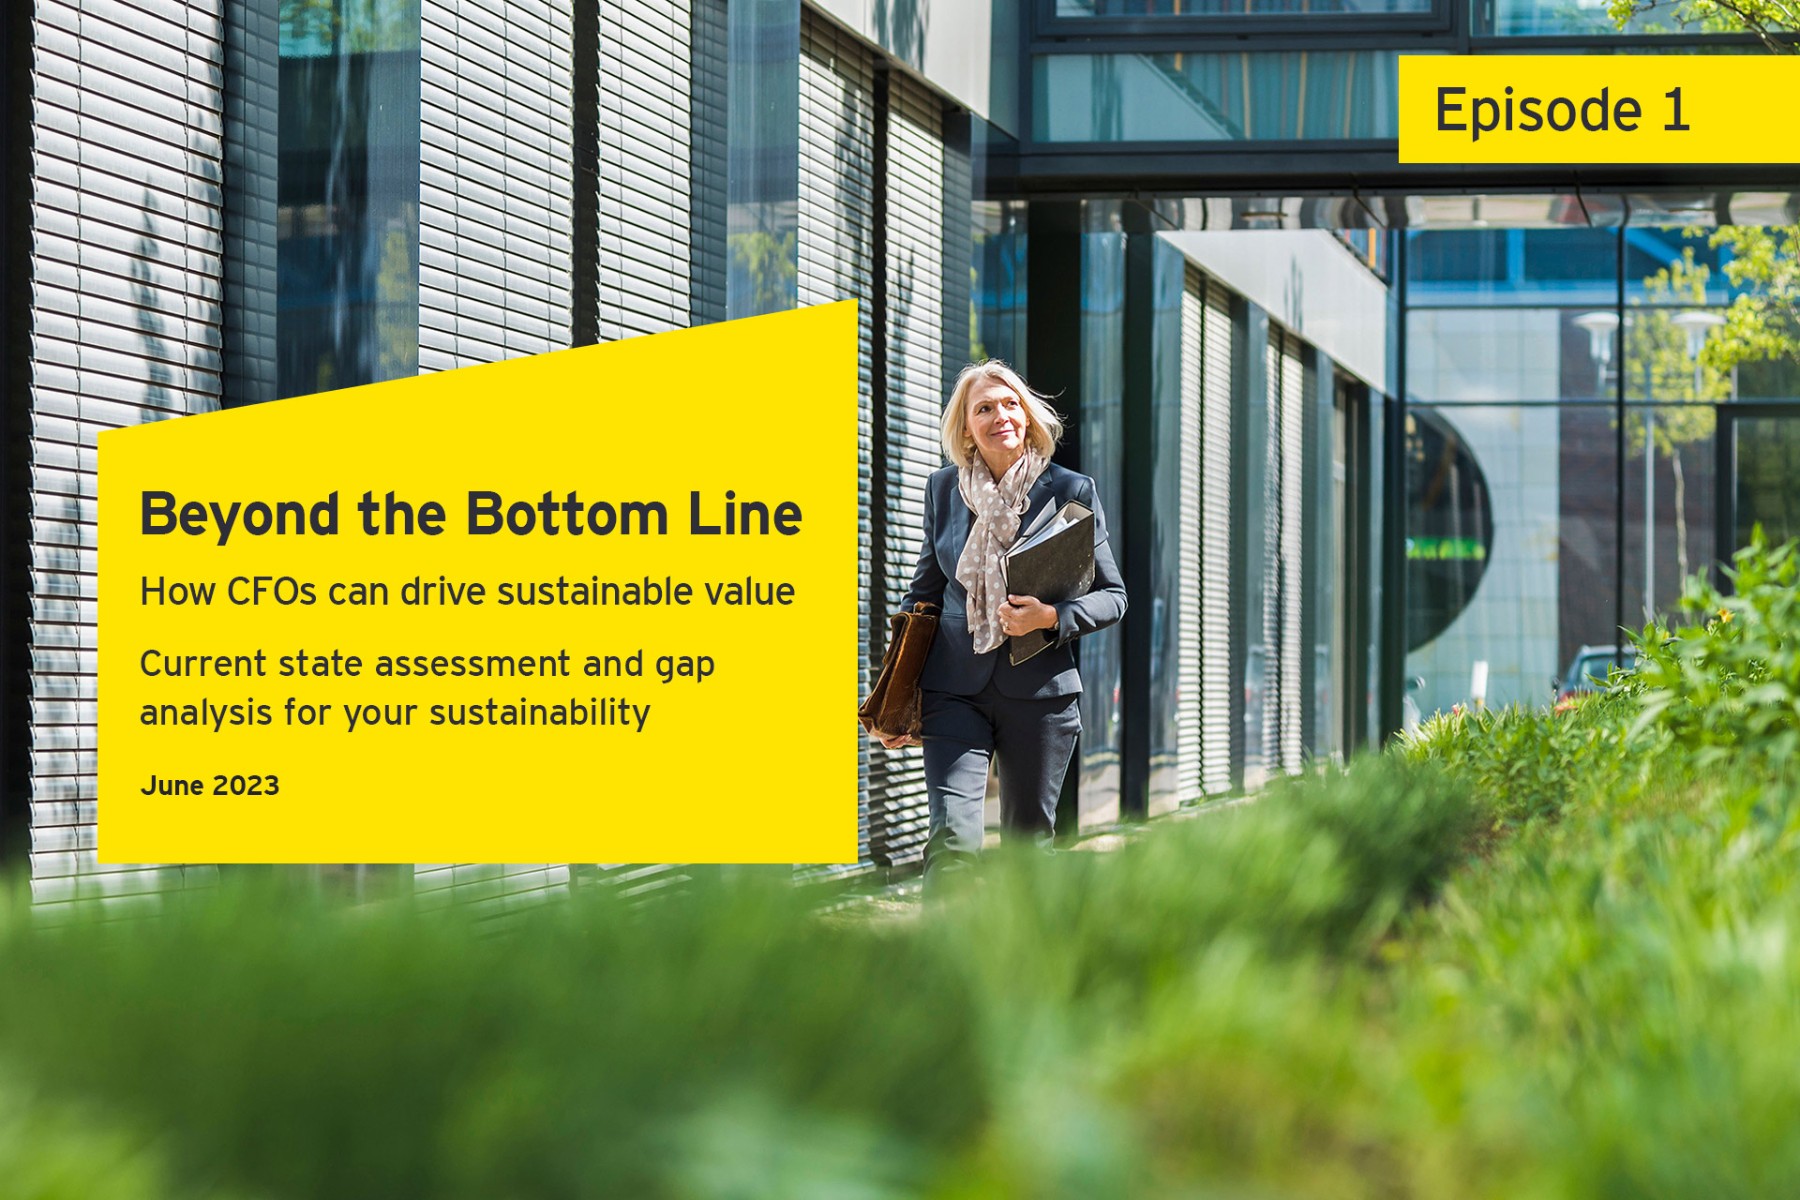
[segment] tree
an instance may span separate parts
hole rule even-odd
[[[397,50],[418,50],[420,34],[420,0],[280,0],[278,14],[284,46],[306,47],[311,53],[350,54]]]
[[[1696,261],[1693,247],[1686,247],[1680,257],[1644,280],[1646,305],[1631,310],[1625,343],[1625,362],[1632,374],[1627,386],[1641,388],[1640,399],[1661,404],[1641,425],[1633,421],[1626,432],[1633,454],[1656,453],[1670,460],[1673,477],[1678,569],[1682,579],[1690,573],[1686,511],[1685,473],[1680,447],[1712,438],[1717,423],[1713,403],[1730,397],[1731,366],[1720,366],[1714,344],[1722,337],[1718,331],[1707,341],[1697,362],[1688,352],[1686,332],[1674,322],[1678,314],[1705,305],[1710,267]],[[1646,512],[1646,538],[1651,536],[1654,514]]]
[[[1723,272],[1735,295],[1725,313],[1726,323],[1707,345],[1706,358],[1714,369],[1781,360],[1800,368],[1800,226],[1771,227],[1727,226],[1711,232],[1709,246],[1729,252],[1723,258]]]
[[[1692,241],[1706,235],[1709,248],[1718,252],[1733,297],[1722,313],[1725,322],[1704,342],[1697,362],[1688,356],[1685,335],[1673,322],[1683,305],[1703,307],[1712,268],[1696,260],[1693,246],[1685,247],[1681,257],[1644,280],[1646,307],[1634,311],[1627,335],[1625,361],[1638,376],[1644,401],[1680,402],[1678,406],[1658,409],[1654,425],[1655,452],[1670,458],[1675,484],[1677,555],[1683,577],[1689,572],[1685,515],[1685,479],[1679,447],[1711,437],[1717,420],[1712,404],[1733,397],[1732,381],[1741,367],[1778,363],[1800,368],[1800,227],[1727,226],[1710,231],[1694,226],[1681,231]],[[1633,452],[1642,453],[1646,434],[1636,428],[1629,433]]]
[[[1705,33],[1755,33],[1769,51],[1776,53],[1795,53],[1798,47],[1791,33],[1800,27],[1800,0],[1608,0],[1608,16],[1621,31],[1634,24],[1637,32],[1668,32],[1674,29]]]

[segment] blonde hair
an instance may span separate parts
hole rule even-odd
[[[958,376],[944,410],[941,425],[941,444],[946,457],[960,468],[975,462],[976,449],[967,432],[967,407],[970,394],[978,382],[990,381],[1003,385],[1017,396],[1028,414],[1027,443],[1047,459],[1051,457],[1063,431],[1063,423],[1046,398],[1032,390],[1014,369],[1001,360],[988,359],[965,367]]]

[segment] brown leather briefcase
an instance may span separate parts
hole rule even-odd
[[[890,634],[879,676],[869,696],[859,708],[859,720],[867,731],[879,737],[921,736],[921,704],[919,679],[938,624],[939,606],[921,602],[910,612],[897,612],[890,617]]]

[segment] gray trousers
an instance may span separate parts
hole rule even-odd
[[[1057,805],[1081,724],[1078,694],[1041,700],[1022,700],[999,695],[991,681],[977,694],[969,696],[926,690],[922,692],[922,735],[925,776],[929,795],[929,835],[925,855],[928,875],[954,862],[971,862],[983,846],[984,808],[990,762],[997,754],[1003,839],[1047,843],[1053,835]]]

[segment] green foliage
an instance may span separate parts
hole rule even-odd
[[[284,53],[315,54],[358,54],[391,51],[419,50],[421,8],[418,0],[280,0],[278,11]]]
[[[1755,756],[1781,769],[1800,751],[1800,610],[1795,586],[1800,567],[1794,542],[1771,548],[1758,525],[1751,544],[1734,554],[1734,594],[1723,594],[1701,575],[1689,579],[1679,607],[1688,619],[1672,629],[1652,624],[1633,637],[1641,660],[1637,675],[1642,710],[1632,730],[1637,741],[1650,747],[1666,743],[1689,757],[1701,771],[1740,756]]]
[[[1289,784],[1280,802],[1186,824],[1114,854],[998,861],[977,890],[911,926],[819,921],[783,877],[697,884],[692,893],[636,911],[600,896],[542,910],[502,936],[483,936],[451,915],[397,909],[337,911],[232,888],[130,929],[94,924],[47,932],[13,919],[0,942],[7,988],[0,1014],[0,1074],[94,1104],[139,1136],[165,1146],[180,1186],[221,1185],[260,1196],[906,1195],[952,1180],[972,1155],[1003,1171],[1042,1169],[1050,1153],[1078,1180],[1124,1168],[1106,1154],[1084,1166],[1070,1130],[1021,1125],[1020,1076],[1082,1070],[1082,1046],[1108,1036],[1164,984],[1190,975],[1197,957],[1226,942],[1267,961],[1341,961],[1364,953],[1461,858],[1473,811],[1466,797],[1435,774],[1372,761],[1343,776]],[[1082,1102],[1125,1124],[1102,1097]]]
[[[918,1196],[1759,1197],[1800,1191],[1800,1076],[1800,872],[1800,676],[1799,552],[1759,538],[1736,558],[1734,596],[1689,582],[1683,626],[1644,631],[1637,670],[1559,711],[1461,712],[1432,721],[1396,752],[1279,782],[1257,801],[1164,822],[1111,853],[1003,856],[913,917],[820,916],[781,871],[700,875],[690,891],[640,908],[592,893],[524,914],[499,932],[398,902],[345,910],[227,884],[147,922],[45,928],[22,910],[0,914],[0,1174],[14,1195],[140,1200],[178,1196],[852,1198]]]
[[[1736,368],[1778,362],[1800,365],[1800,226],[1772,227],[1729,225],[1710,230],[1693,225],[1680,231],[1689,240],[1706,236],[1709,249],[1723,251],[1721,268],[1733,297],[1722,313],[1725,323],[1704,340],[1697,369],[1686,351],[1685,334],[1675,328],[1670,318],[1682,302],[1698,307],[1705,304],[1712,268],[1697,261],[1692,247],[1683,248],[1682,256],[1644,279],[1646,307],[1633,312],[1625,357],[1639,377],[1631,381],[1645,399],[1661,401],[1722,401],[1731,396],[1731,374]],[[1710,425],[1693,433],[1695,437],[1710,434]]]
[[[1437,764],[1484,800],[1497,830],[1506,830],[1557,816],[1574,798],[1577,790],[1591,788],[1603,780],[1610,789],[1624,788],[1631,767],[1623,731],[1631,709],[1619,694],[1587,697],[1557,713],[1517,708],[1455,712],[1434,717],[1403,743],[1399,752],[1408,762]]]
[[[1704,33],[1752,33],[1758,36],[1767,50],[1776,53],[1794,53],[1795,41],[1780,35],[1800,28],[1800,7],[1791,0],[1608,0],[1607,11],[1609,17],[1620,30],[1645,33],[1682,31]]]
[[[735,268],[743,272],[749,282],[753,312],[764,313],[792,307],[795,302],[798,275],[797,266],[796,234],[792,229],[777,233],[763,228],[732,233],[728,237],[728,250]]]
[[[1800,227],[1726,226],[1711,232],[1709,245],[1730,251],[1722,270],[1737,294],[1725,313],[1727,323],[1709,342],[1702,359],[1716,372],[1736,365],[1781,359],[1800,364]]]
[[[222,1193],[172,1189],[163,1155],[146,1138],[126,1131],[93,1112],[47,1102],[10,1087],[0,1086],[0,1175],[6,1195],[20,1200],[173,1200],[178,1196],[210,1195],[222,1198]]]

